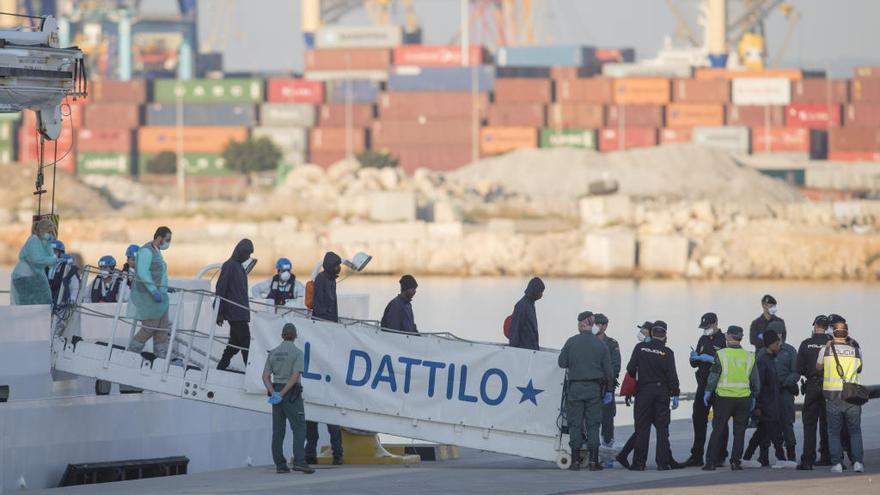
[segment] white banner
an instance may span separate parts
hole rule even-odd
[[[304,351],[306,367],[302,380],[305,402],[344,409],[512,432],[554,436],[559,433],[556,424],[559,410],[564,372],[557,366],[557,352],[537,352],[491,344],[472,343],[435,336],[388,333],[363,324],[346,326],[313,320],[295,315],[284,317],[258,313],[251,322],[250,364],[247,369],[246,384],[249,392],[266,394],[261,378],[267,352],[279,344],[281,330],[285,322],[293,322],[298,328],[297,346]]]

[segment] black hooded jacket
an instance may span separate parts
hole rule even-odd
[[[381,326],[384,328],[412,333],[418,333],[417,327],[414,320],[414,316],[411,301],[400,294],[390,301],[387,305],[381,321]]]
[[[338,310],[336,290],[336,278],[338,277],[337,270],[342,262],[341,258],[333,252],[326,252],[323,262],[323,271],[316,276],[314,282],[313,316],[322,320],[338,322]]]
[[[535,301],[539,299],[545,288],[544,284],[540,278],[535,277],[530,280],[526,289],[525,294],[515,305],[511,321],[509,343],[511,347],[539,350],[539,341],[538,326],[535,307]]]
[[[218,318],[218,323],[224,320],[232,322],[250,322],[248,291],[248,284],[247,275],[242,263],[246,262],[254,250],[253,242],[248,239],[242,239],[235,248],[232,255],[222,266],[215,290],[216,296],[221,297]],[[236,303],[232,305],[229,301]]]

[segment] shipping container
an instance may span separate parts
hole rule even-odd
[[[560,103],[552,104],[547,107],[547,126],[555,129],[564,128],[599,128],[605,126],[606,115],[605,106],[600,104],[571,102],[569,103]]]
[[[463,146],[433,145],[412,145],[410,146],[399,146],[387,151],[399,160],[399,165],[404,172],[411,174],[417,169],[422,168],[437,171],[449,171],[469,164],[472,160],[472,151],[469,145]]]
[[[692,143],[692,128],[664,128],[659,130],[659,144],[663,145],[670,144],[688,144]]]
[[[454,92],[388,92],[382,94],[378,100],[378,113],[381,118],[386,120],[405,119],[429,119],[468,120],[472,118],[474,105],[478,110],[478,118],[485,118],[489,104],[488,93]]]
[[[791,101],[791,84],[788,79],[780,78],[737,78],[732,80],[731,99],[732,103],[738,105],[788,105]]]
[[[348,154],[346,151],[320,151],[310,150],[308,158],[308,163],[314,164],[326,168],[338,162],[347,158]]]
[[[13,144],[9,143],[2,143],[0,146],[0,163],[12,163],[16,161],[16,156]]]
[[[508,79],[549,79],[551,70],[549,67],[516,67],[509,66],[505,67],[495,67],[496,80],[501,78]]]
[[[164,151],[176,152],[179,140],[185,153],[221,153],[229,142],[240,142],[246,140],[248,136],[248,128],[228,127],[142,127],[137,130],[137,146],[139,151],[143,153],[156,153]]]
[[[599,63],[630,63],[635,61],[635,48],[596,48],[596,58]]]
[[[551,67],[549,70],[549,77],[555,81],[578,79],[592,77],[595,71],[594,68],[574,67]],[[610,81],[608,82],[609,88],[608,90],[610,95]]]
[[[880,151],[829,151],[828,160],[833,161],[862,162],[880,162]]]
[[[389,91],[465,91],[490,92],[494,89],[495,74],[492,66],[480,66],[469,68],[454,68],[432,67],[425,68],[413,67],[395,67],[390,74],[387,87]]]
[[[792,81],[791,100],[793,104],[808,103],[831,103],[842,104],[849,101],[849,80],[815,79],[803,79],[805,80]]]
[[[752,127],[783,127],[785,120],[785,106],[780,106],[728,105],[726,109],[726,125]]]
[[[824,128],[839,127],[842,123],[841,104],[809,103],[802,103],[800,104],[791,104],[786,109],[786,126],[791,127],[818,128]]]
[[[723,126],[725,121],[723,104],[705,103],[671,103],[665,107],[665,126],[674,127],[719,126]]]
[[[77,129],[83,126],[84,120],[84,105],[77,103],[71,103],[61,105],[62,127],[72,127]],[[21,112],[22,118],[22,127],[30,129],[33,131],[36,127],[36,112],[31,110],[25,110]]]
[[[181,105],[180,112],[181,121],[178,121],[178,105],[174,103],[151,103],[145,107],[145,121],[147,126],[174,126],[178,125],[189,126],[249,127],[257,124],[256,105],[250,104],[195,103]]]
[[[354,103],[350,104],[340,103],[330,103],[322,105],[319,109],[319,126],[324,127],[345,127],[350,126],[364,128],[369,127],[374,119],[374,105],[366,103]],[[350,121],[349,118],[349,109],[350,111]]]
[[[880,78],[876,77],[872,78],[857,78],[852,81],[852,102],[856,103],[869,102],[880,103]]]
[[[488,112],[488,125],[500,127],[543,127],[546,123],[546,106],[542,103],[495,103],[490,106]]]
[[[393,50],[393,65],[408,65],[424,67],[463,67],[462,48],[458,45],[402,45]],[[470,45],[467,50],[468,59],[467,66],[480,65],[487,61],[485,49],[478,45]]]
[[[366,130],[362,128],[314,128],[309,131],[309,147],[311,153],[331,151],[344,152],[350,150],[354,153],[360,153],[366,149]]]
[[[720,68],[699,67],[694,69],[694,79],[702,80],[713,79],[727,80],[749,78],[780,78],[790,80],[790,81],[803,79],[804,75],[803,71],[799,69],[775,69],[753,70],[732,70]]]
[[[315,125],[317,121],[316,114],[317,114],[315,105],[303,103],[265,103],[260,106],[260,124],[266,126],[281,126],[304,127],[311,127]]]
[[[0,144],[14,143],[16,136],[15,132],[18,127],[17,123],[13,121],[0,121]]]
[[[568,102],[595,103],[606,104],[612,102],[613,96],[613,79],[598,77],[597,78],[583,79],[557,80],[555,97],[557,102],[563,103]]]
[[[305,70],[310,71],[349,70],[388,70],[391,60],[391,51],[383,48],[351,48],[349,49],[324,49],[306,50],[305,55]]]
[[[829,129],[829,153],[835,152],[852,151],[865,151],[876,152],[880,151],[880,128],[855,127],[851,128],[843,128]]]
[[[84,109],[83,125],[92,128],[120,128],[131,129],[139,127],[142,121],[140,104],[135,103],[115,102],[109,102],[107,103],[97,103],[86,105]]]
[[[282,79],[269,79],[267,82],[267,101],[273,103],[296,103],[319,104],[324,101],[324,83],[320,81],[307,80],[303,79],[284,78]]]
[[[880,102],[875,103],[854,103],[845,106],[844,116],[845,126],[850,127],[880,127]]]
[[[132,165],[133,156],[131,152],[95,151],[84,151],[81,149],[77,151],[76,168],[77,175],[131,175],[133,172]]]
[[[344,103],[348,102],[357,103],[375,103],[381,91],[381,83],[370,80],[346,80],[342,81],[328,81],[326,84],[326,102],[331,103]]]
[[[552,82],[548,79],[496,79],[494,91],[494,102],[499,103],[548,103],[552,101]]]
[[[318,48],[335,49],[366,48],[393,48],[402,44],[402,31],[400,27],[395,25],[352,26],[330,24],[320,27],[315,35],[315,44]]]
[[[683,79],[676,79],[672,81],[672,101],[680,103],[718,103],[725,104],[730,101],[730,85],[729,81],[723,80],[705,80]]]
[[[596,149],[597,145],[596,134],[596,129],[578,128],[572,128],[556,129],[546,128],[540,130],[540,135],[539,146],[542,148],[573,148]]]
[[[230,78],[228,79],[196,79],[192,80],[160,79],[154,80],[154,101],[162,103],[174,103],[178,101],[185,103],[260,103],[263,99],[264,81],[257,79],[248,79]]]
[[[538,136],[537,129],[529,127],[485,127],[480,130],[480,153],[485,156],[505,153],[519,149],[527,149],[537,147]]]
[[[622,78],[613,80],[613,102],[617,104],[646,105],[662,105],[670,102],[670,80],[663,78]]]
[[[474,138],[474,127],[471,121],[439,120],[402,120],[386,121],[374,121],[371,128],[372,147],[376,149],[383,148],[393,148],[401,145],[430,144],[470,144]]]
[[[880,66],[862,66],[854,68],[854,76],[861,78],[876,78],[880,77]]]
[[[787,168],[785,169],[759,169],[759,172],[764,175],[769,177],[782,180],[794,186],[803,186],[805,183],[805,177],[806,173],[804,168]]]
[[[618,127],[655,128],[664,126],[664,107],[657,105],[608,105],[607,110],[606,127]]]
[[[657,145],[657,128],[641,128],[633,127],[624,129],[610,128],[606,128],[598,130],[598,149],[602,152],[617,151],[626,149],[646,147],[652,147]]]
[[[810,152],[810,133],[808,129],[804,128],[777,128],[756,127],[751,130],[752,151],[755,153],[764,152]]]
[[[308,140],[308,129],[304,128],[288,127],[280,127],[260,126],[252,129],[252,135],[254,139],[265,138],[269,139],[284,153],[288,152],[303,151],[307,150]]]
[[[694,127],[692,130],[692,140],[693,144],[716,148],[733,153],[748,153],[750,148],[750,135],[749,128],[745,127],[740,127],[730,126],[728,127]]]
[[[140,104],[145,103],[148,99],[147,79],[134,79],[129,81],[109,80],[93,80],[88,82],[88,94],[86,100],[88,103],[99,102],[119,102]]]
[[[188,152],[183,154],[181,158],[184,166],[185,175],[198,176],[235,175],[239,172],[227,169],[225,160],[221,153],[210,153]],[[140,153],[138,156],[138,175],[143,176],[154,175],[149,169],[149,162],[157,155],[154,153]],[[169,174],[173,177],[175,174]]]
[[[627,63],[607,63],[602,65],[601,74],[606,77],[617,78],[651,77],[674,78],[689,78],[692,74],[692,67],[688,64],[683,63],[679,64],[667,64],[651,65]]]
[[[304,72],[304,78],[308,80],[321,81],[326,83],[357,80],[368,81],[379,83],[387,81],[389,77],[389,71],[386,69],[355,69],[351,70],[312,70]]]
[[[75,130],[68,126],[63,126],[58,139],[46,142],[44,148],[44,164],[51,169],[51,164],[57,159],[57,169],[74,174],[76,167],[76,150],[74,146],[74,136],[78,135],[79,129]],[[18,144],[17,149],[18,161],[38,163],[39,150],[37,134],[33,128],[21,127],[18,131]]]
[[[118,152],[131,153],[134,149],[134,131],[126,128],[114,129],[94,128],[85,128],[79,130],[77,134],[77,151],[100,152]]]
[[[582,46],[574,46],[555,45],[551,46],[528,46],[506,47],[499,49],[496,58],[497,66],[528,66],[547,67],[551,66],[566,67],[593,67],[599,65],[596,57],[595,48]]]

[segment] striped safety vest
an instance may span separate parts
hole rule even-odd
[[[728,347],[717,351],[717,355],[722,367],[722,371],[715,392],[719,397],[738,398],[743,398],[751,396],[749,379],[755,363],[754,354],[739,347]]]
[[[859,383],[859,375],[858,371],[862,365],[861,354],[855,347],[845,344],[838,344],[834,346],[843,372],[843,378],[839,373],[833,351],[829,348],[823,349],[823,392],[842,392],[844,382],[851,383]]]

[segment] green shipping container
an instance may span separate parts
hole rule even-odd
[[[76,170],[78,175],[130,175],[132,172],[132,157],[130,153],[124,152],[93,152],[79,151],[76,157]]]
[[[15,162],[16,158],[14,151],[14,147],[13,142],[9,141],[10,142],[0,142],[0,163],[11,163]]]
[[[0,122],[17,122],[21,120],[22,114],[21,112],[6,112],[4,113],[0,113]]]
[[[760,169],[759,171],[766,176],[782,180],[793,186],[805,186],[805,169]]]
[[[10,145],[15,141],[16,133],[17,122],[13,121],[4,121],[0,120],[0,142],[4,145],[8,144]]]
[[[171,79],[154,80],[154,102],[170,103],[177,102],[179,97],[183,103],[258,103],[263,101],[264,89],[264,81],[259,79],[199,79],[183,81]]]
[[[540,130],[540,148],[553,148],[568,147],[573,148],[596,149],[596,129],[573,128],[557,129],[544,128]]]
[[[225,160],[221,154],[217,153],[184,153],[183,158],[186,174],[203,176],[212,175],[233,175],[238,174],[234,171],[228,170],[225,165]],[[155,175],[147,170],[147,164],[157,153],[141,153],[138,158],[138,170],[139,175]]]

